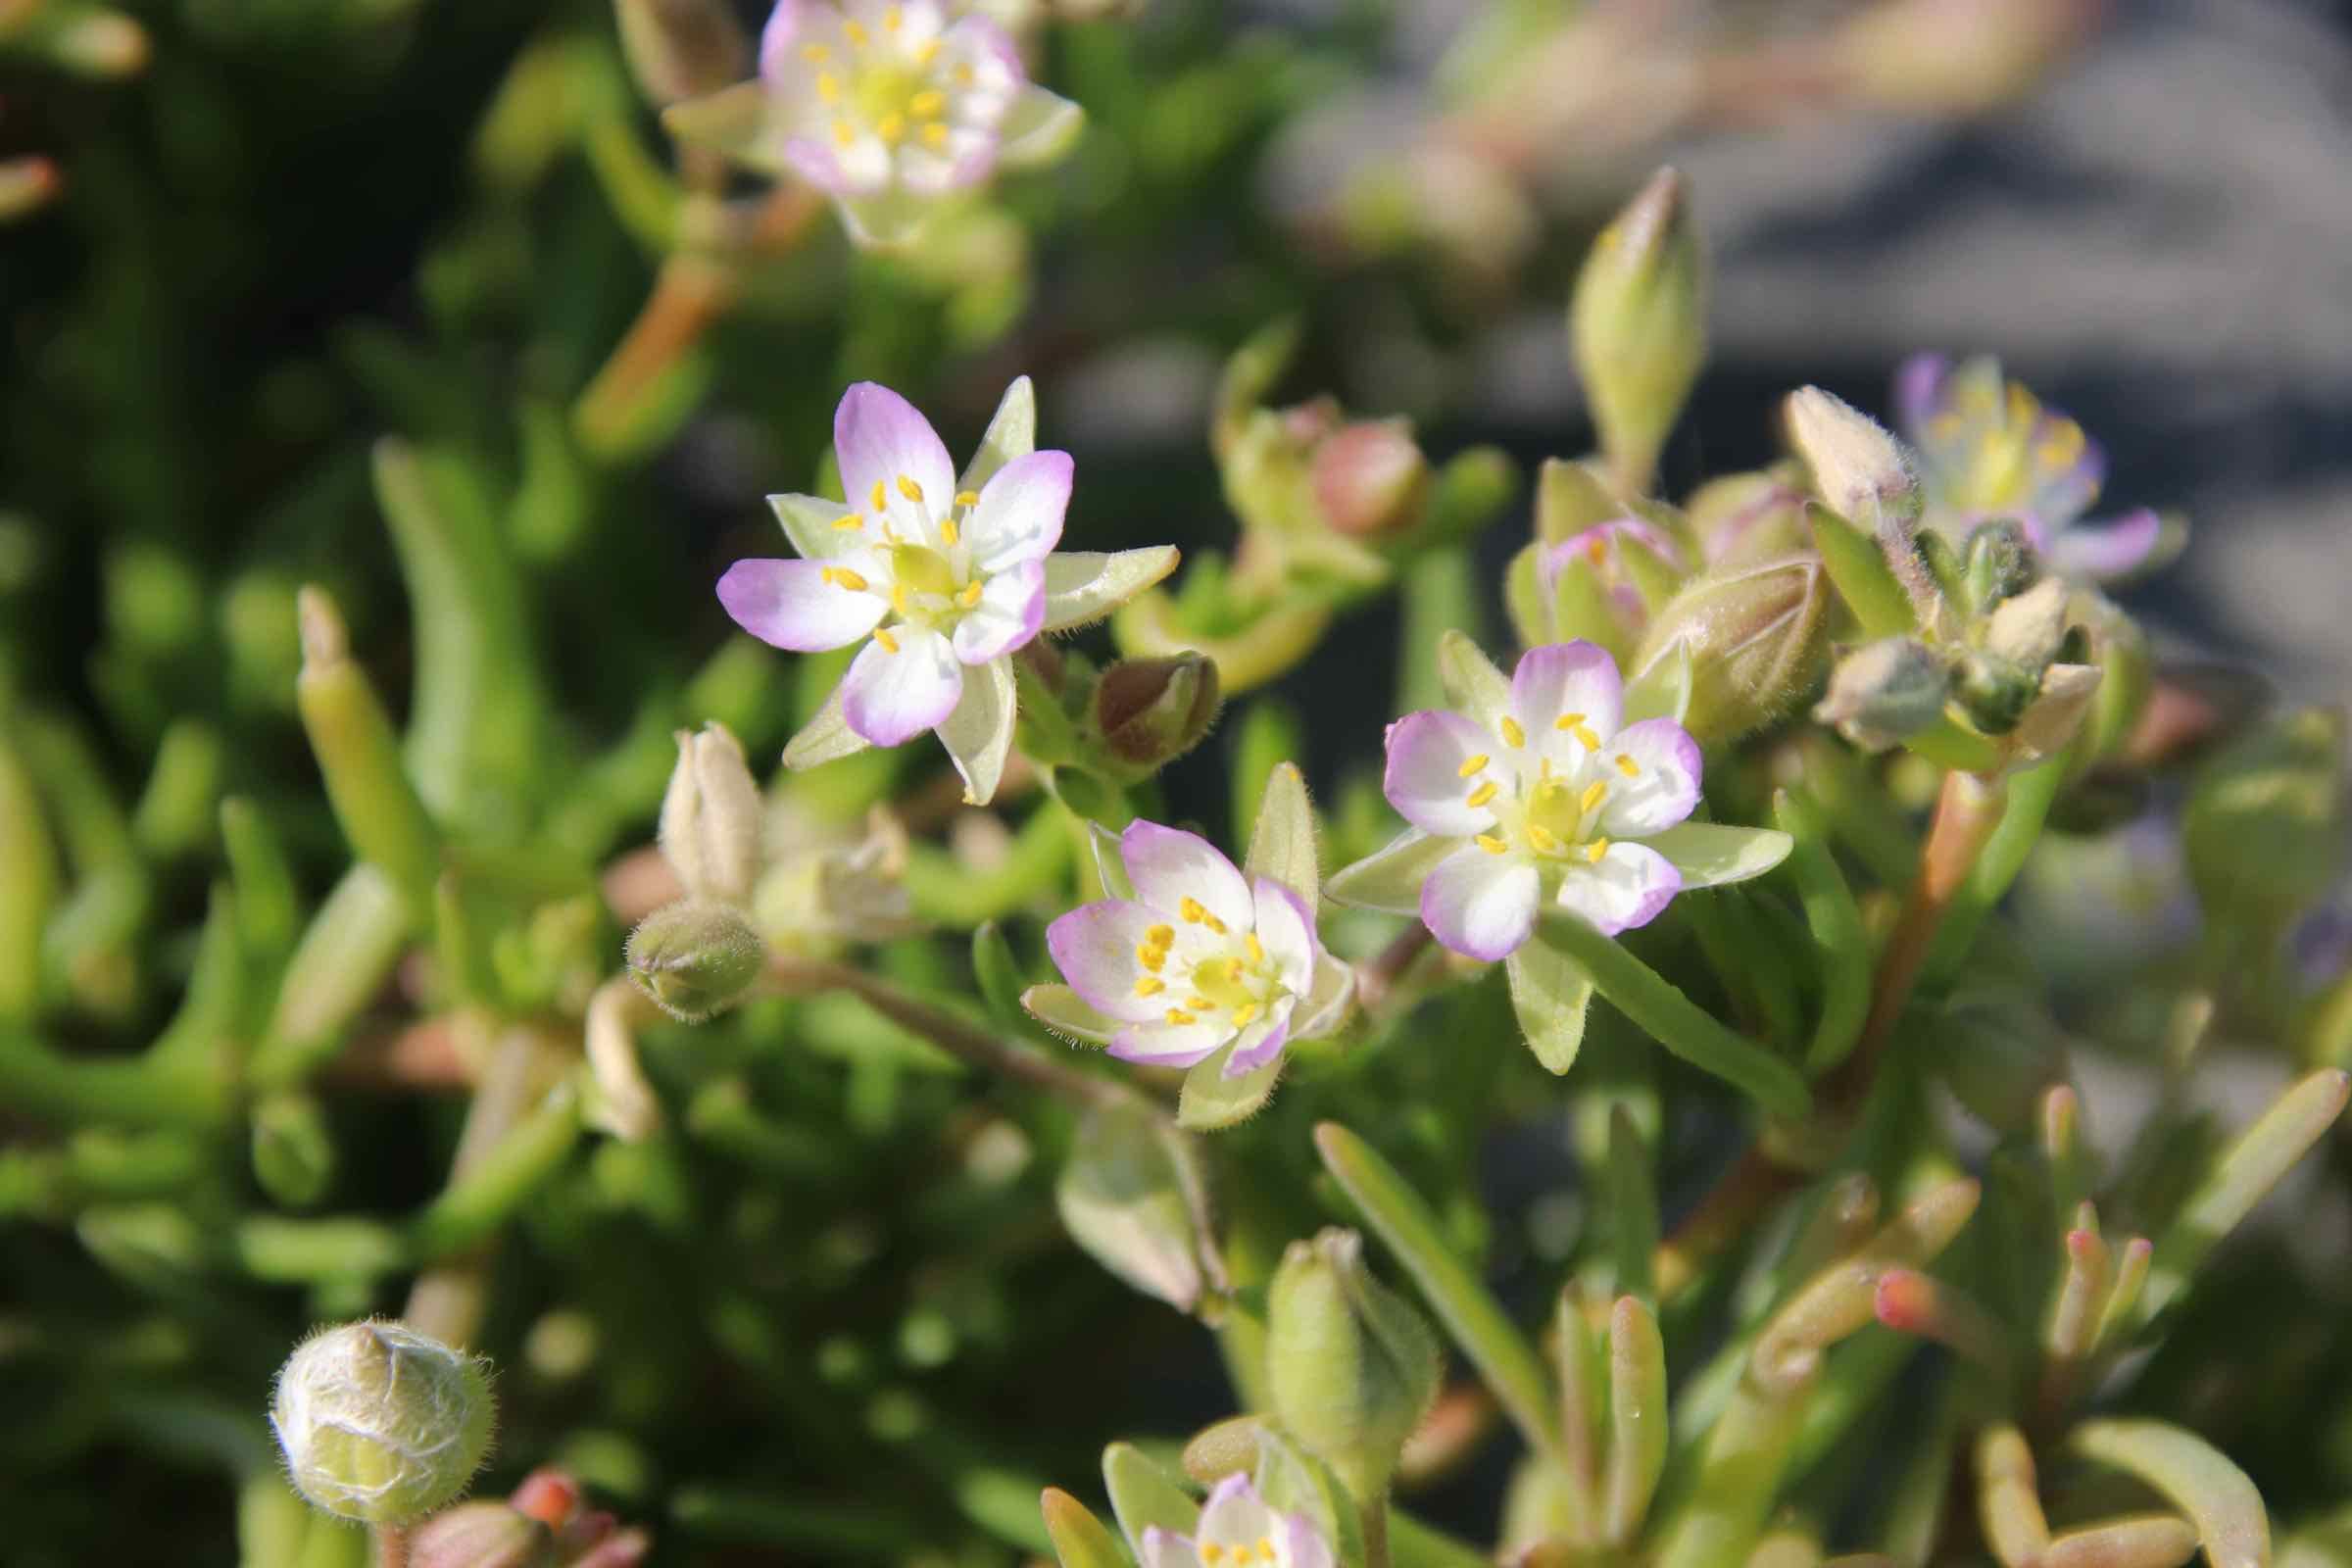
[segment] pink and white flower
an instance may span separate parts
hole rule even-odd
[[[1057,1013],[1055,1028],[1107,1043],[1111,1055],[1152,1065],[1189,1067],[1231,1046],[1222,1075],[1235,1079],[1274,1062],[1292,1039],[1311,1038],[1336,1026],[1352,996],[1348,972],[1322,950],[1308,902],[1270,876],[1249,877],[1200,836],[1139,819],[1121,834],[1106,883],[1128,895],[1088,904],[1054,920],[1047,932],[1049,950],[1069,986],[1097,1017],[1075,1021]]]
[[[1483,683],[1455,697],[1472,711],[1426,710],[1406,715],[1388,728],[1385,793],[1411,827],[1385,850],[1336,874],[1327,891],[1340,902],[1420,916],[1442,945],[1473,958],[1497,961],[1520,949],[1547,908],[1580,917],[1609,936],[1648,923],[1679,892],[1759,874],[1787,852],[1783,835],[1687,820],[1699,802],[1701,752],[1694,739],[1670,716],[1625,721],[1625,692],[1614,660],[1594,643],[1577,641],[1535,648],[1524,656],[1508,683],[1478,658]]]
[[[762,33],[759,78],[672,108],[666,122],[680,138],[714,145],[746,164],[772,173],[792,172],[834,197],[859,244],[892,244],[910,238],[939,199],[984,182],[998,168],[1044,164],[1067,149],[1083,119],[1078,107],[1031,83],[1013,41],[996,21],[933,0],[779,0]]]
[[[1903,433],[1920,454],[1928,522],[1958,539],[1983,520],[2017,517],[2034,546],[2060,574],[2082,581],[2104,581],[2132,573],[2148,564],[2164,537],[2159,515],[2143,507],[2100,522],[2082,519],[2100,492],[2107,468],[2104,453],[2070,416],[2042,405],[2021,382],[2004,381],[1997,360],[1980,356],[1956,366],[1939,355],[1922,354],[1907,360],[1897,372],[1894,403]]]
[[[1065,452],[1033,450],[1034,395],[1025,377],[1009,389],[979,454],[959,478],[929,422],[898,394],[871,382],[851,386],[836,411],[835,445],[848,504],[799,494],[769,498],[800,560],[757,559],[738,562],[719,579],[717,595],[737,624],[768,644],[796,652],[828,651],[863,642],[831,704],[786,752],[787,764],[804,767],[868,745],[895,746],[927,729],[940,733],[977,804],[992,797],[1010,742],[1015,710],[1010,656],[1038,635],[1095,619],[1174,568],[1176,552],[1168,548],[1109,554],[1055,554],[1072,486],[1073,462]]]
[[[1146,1528],[1142,1543],[1143,1568],[1334,1568],[1332,1547],[1307,1514],[1280,1514],[1260,1496],[1247,1475],[1236,1473],[1218,1482],[1203,1504],[1194,1534],[1186,1537],[1156,1526]]]

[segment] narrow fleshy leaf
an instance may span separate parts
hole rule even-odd
[[[1225,1077],[1225,1066],[1235,1046],[1229,1043],[1187,1071],[1180,1094],[1177,1119],[1179,1127],[1192,1131],[1214,1131],[1233,1126],[1255,1114],[1272,1096],[1286,1059],[1282,1055],[1238,1078]]]
[[[782,759],[785,767],[797,770],[812,767],[847,757],[867,749],[869,743],[850,729],[843,711],[843,691],[838,686],[817,712],[787,744]]]
[[[1428,1205],[1370,1145],[1337,1123],[1323,1122],[1315,1130],[1316,1145],[1325,1165],[1364,1214],[1366,1220],[1416,1282],[1430,1307],[1484,1377],[1499,1402],[1535,1447],[1552,1453],[1558,1446],[1552,1391],[1541,1359],[1479,1278],[1452,1252]]]
[[[1457,630],[1446,633],[1437,644],[1440,681],[1455,709],[1491,728],[1509,710],[1510,681],[1470,638]]]
[[[1653,1265],[1661,1228],[1653,1165],[1647,1145],[1629,1106],[1620,1102],[1609,1109],[1605,1196],[1609,1210],[1617,1292],[1651,1305],[1656,1301]]]
[[[1928,1190],[1898,1213],[1852,1255],[1830,1264],[1804,1284],[1771,1319],[1756,1340],[1750,1359],[1752,1380],[1769,1393],[1784,1396],[1803,1386],[1818,1370],[1823,1350],[1875,1321],[1878,1282],[1890,1269],[1925,1266],[1948,1245],[1976,1209],[1982,1192],[1978,1182],[1961,1178]]]
[[[1643,841],[1674,863],[1682,873],[1685,890],[1731,884],[1759,876],[1779,865],[1792,850],[1792,837],[1777,829],[1753,828],[1687,820]]]
[[[1176,1479],[1129,1443],[1113,1443],[1103,1450],[1102,1469],[1105,1488],[1118,1523],[1131,1547],[1140,1557],[1145,1531],[1154,1527],[1187,1536],[1195,1532],[1200,1507]]]
[[[1045,984],[1030,987],[1020,995],[1020,1005],[1048,1029],[1074,1042],[1090,1045],[1106,1045],[1121,1026],[1097,1010],[1064,984]]]
[[[1584,1036],[1587,1012],[1594,988],[1582,967],[1540,938],[1516,948],[1504,960],[1510,996],[1519,1024],[1537,1060],[1550,1073],[1566,1074],[1575,1061]]]
[[[1126,1568],[1131,1559],[1115,1536],[1079,1499],[1057,1489],[1048,1487],[1041,1495],[1041,1511],[1048,1536],[1061,1568]]]
[[[1408,915],[1418,914],[1422,886],[1440,862],[1461,850],[1459,841],[1432,837],[1417,829],[1408,829],[1382,850],[1336,872],[1325,890],[1335,901],[1356,906]]]
[[[1603,1528],[1606,1541],[1621,1544],[1635,1540],[1667,1459],[1670,1423],[1664,1348],[1654,1315],[1642,1301],[1630,1295],[1619,1298],[1611,1313],[1609,1348],[1609,1459],[1603,1490]]]
[[[2034,1568],[2051,1539],[2039,1497],[2034,1462],[2026,1441],[2015,1426],[2003,1423],[1986,1428],[1977,1439],[1975,1461],[1980,1522],[1987,1544],[2004,1568]]]
[[[2116,1520],[2063,1534],[2052,1540],[2039,1559],[2039,1568],[2179,1568],[2194,1555],[2199,1541],[2193,1525],[2168,1514],[2150,1514]]]
[[[1042,629],[1049,632],[1065,630],[1097,620],[1169,576],[1182,559],[1176,546],[1156,546],[1112,553],[1089,552],[1058,552],[1045,558],[1046,603]]]
[[[1841,598],[1853,612],[1867,639],[1913,635],[1919,628],[1910,598],[1887,562],[1879,539],[1817,503],[1807,503],[1805,514],[1824,563]]]
[[[1244,870],[1248,876],[1270,878],[1297,893],[1304,901],[1310,921],[1314,918],[1319,899],[1320,879],[1317,860],[1315,819],[1302,775],[1295,764],[1285,761],[1271,770],[1257,812]]]
[[[1809,797],[1784,790],[1775,797],[1775,821],[1792,838],[1789,866],[1815,949],[1822,991],[1820,1007],[1805,1056],[1807,1071],[1818,1075],[1844,1060],[1858,1041],[1868,1012],[1875,957],[1857,902],[1827,842],[1827,830]]]
[[[1028,375],[1017,376],[1005,389],[977,449],[960,477],[959,490],[978,492],[1005,464],[1034,452],[1036,445],[1037,411],[1034,387]]]
[[[2157,1420],[2118,1420],[2089,1421],[2074,1430],[2069,1446],[2088,1458],[2135,1476],[2182,1509],[2194,1525],[2212,1568],[2269,1568],[2271,1541],[2267,1511],[2253,1483],[2240,1468],[2197,1436]]]

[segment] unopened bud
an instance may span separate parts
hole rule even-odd
[[[1441,1371],[1437,1344],[1418,1310],[1374,1279],[1362,1260],[1362,1238],[1353,1231],[1327,1228],[1311,1242],[1291,1243],[1268,1290],[1266,1361],[1272,1404],[1284,1430],[1331,1465],[1355,1496],[1377,1496],[1386,1486],[1409,1435],[1435,1397]]]
[[[1921,506],[1919,488],[1901,447],[1886,430],[1834,395],[1809,385],[1789,395],[1784,408],[1789,440],[1810,470],[1818,495],[1832,509],[1864,528],[1875,528],[1885,514],[1907,520],[1917,516]]]
[[[411,1568],[552,1568],[557,1561],[553,1535],[548,1527],[505,1502],[476,1501],[437,1514],[416,1529],[410,1544]]]
[[[1123,660],[1102,671],[1091,699],[1091,721],[1115,771],[1132,778],[1144,777],[1191,750],[1205,736],[1215,717],[1221,696],[1217,664],[1208,657],[1189,652],[1166,657]]]
[[[1746,565],[1716,567],[1693,579],[1655,613],[1634,661],[1636,671],[1646,670],[1681,644],[1692,660],[1692,688],[1684,726],[1703,744],[1751,731],[1783,713],[1815,681],[1824,653],[1828,585],[1820,558],[1808,551]]]
[[[2104,671],[2098,665],[2063,662],[2051,663],[2043,669],[2035,696],[2010,736],[2009,745],[2013,765],[2028,765],[2067,748],[2082,729],[2104,683]]]
[[[1966,537],[1958,572],[1967,604],[1980,611],[1999,606],[2026,590],[2037,571],[2034,552],[2021,525],[2013,519],[2001,518],[1979,524]]]
[[[1855,649],[1840,659],[1833,671],[1827,693],[1814,711],[1816,719],[1833,725],[1855,745],[1872,752],[1885,750],[1934,723],[1941,715],[1948,696],[1948,679],[1940,660],[1923,644],[1912,638],[1888,638]]]
[[[1309,466],[1315,496],[1326,525],[1345,535],[1375,541],[1407,531],[1423,516],[1429,486],[1429,466],[1406,418],[1392,418],[1351,422],[1319,443]]]
[[[1667,434],[1678,417],[1700,367],[1705,349],[1705,292],[1703,261],[1688,209],[1685,181],[1677,170],[1663,169],[1595,240],[1577,279],[1570,315],[1572,345],[1591,410],[1621,492],[1645,490]]]
[[[2056,658],[2065,635],[2070,590],[2060,578],[2047,576],[2032,588],[2000,601],[1986,621],[1982,644],[1986,652],[2038,673]]]
[[[744,913],[733,906],[690,898],[671,904],[648,916],[632,933],[626,946],[626,963],[638,985],[670,1015],[684,1022],[700,1022],[735,1004],[758,978],[766,961],[766,949]]]
[[[396,1322],[368,1321],[321,1330],[298,1348],[279,1374],[270,1418],[293,1484],[314,1505],[339,1517],[374,1524],[405,1525],[445,1506],[461,1494],[486,1455],[495,1416],[484,1369],[466,1354]]]
[[[642,92],[658,108],[723,89],[749,74],[749,43],[739,23],[723,0],[615,0],[618,27],[625,55]]]
[[[1727,475],[1703,485],[1690,497],[1686,510],[1687,520],[1704,562],[1715,564],[1737,564],[1769,559],[1811,547],[1813,540],[1804,513],[1806,494],[1792,465],[1782,465],[1780,469]]]
[[[1953,669],[1952,694],[1977,729],[1990,735],[2005,735],[2016,729],[2040,694],[2042,670],[1987,651],[1973,651],[1963,655]]]
[[[748,901],[759,870],[762,805],[740,744],[723,725],[712,722],[698,732],[681,730],[675,735],[680,754],[662,802],[658,839],[662,855],[692,896],[739,905]]]
[[[1185,1136],[1143,1106],[1113,1104],[1093,1109],[1082,1122],[1055,1190],[1056,1206],[1071,1237],[1109,1271],[1138,1290],[1188,1313],[1199,1302],[1202,1286],[1200,1242],[1188,1190],[1199,1187],[1200,1175],[1187,1167],[1194,1157]]]
[[[2182,826],[2189,867],[2200,896],[2212,905],[2291,914],[2322,899],[2339,878],[2346,846],[2345,719],[2340,710],[2306,709],[2264,722],[2229,745],[2199,769],[2189,795]]]
[[[1609,489],[1593,464],[1552,458],[1544,461],[1539,471],[1535,510],[1536,538],[1546,544],[1557,544],[1592,526],[1625,515],[1625,506]]]

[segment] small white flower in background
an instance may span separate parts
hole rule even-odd
[[[1137,820],[1117,840],[1117,856],[1133,892],[1081,906],[1055,920],[1048,930],[1048,950],[1077,997],[1102,1016],[1086,1037],[1107,1042],[1111,1055],[1152,1065],[1191,1066],[1233,1045],[1222,1075],[1235,1079],[1277,1060],[1289,1040],[1314,1037],[1337,1025],[1352,997],[1348,970],[1323,952],[1306,901],[1269,876],[1247,877],[1205,840],[1188,832]],[[1055,1017],[1054,1027],[1079,1033],[1067,1018]]]
[[[912,239],[942,199],[984,183],[998,169],[1040,166],[1067,151],[1084,119],[1077,106],[1029,82],[1017,47],[998,21],[930,0],[780,0],[762,32],[758,79],[673,106],[664,121],[679,139],[712,146],[769,174],[792,172],[834,198],[856,242],[890,246]]]
[[[1247,1475],[1233,1474],[1218,1482],[1203,1504],[1194,1534],[1185,1537],[1156,1526],[1146,1529],[1142,1544],[1143,1568],[1332,1568],[1335,1559],[1330,1545],[1306,1514],[1280,1514],[1259,1495]]]
[[[1613,659],[1593,643],[1579,641],[1531,649],[1507,683],[1474,653],[1477,685],[1454,696],[1470,711],[1426,710],[1406,715],[1389,728],[1385,794],[1412,826],[1388,848],[1335,875],[1327,891],[1340,902],[1419,916],[1446,948],[1481,960],[1500,960],[1523,945],[1545,907],[1575,914],[1609,936],[1651,921],[1679,892],[1759,874],[1786,854],[1787,839],[1778,833],[1685,821],[1698,804],[1702,755],[1695,741],[1670,716],[1625,721],[1626,694]]]
[[[807,653],[865,643],[827,707],[785,750],[787,766],[808,767],[871,745],[892,746],[935,729],[964,778],[970,803],[985,804],[994,796],[1012,739],[1015,705],[1011,656],[1037,635],[1093,621],[1169,573],[1179,559],[1172,546],[1114,553],[1057,553],[1074,468],[1067,453],[1034,451],[1034,392],[1025,376],[1009,387],[977,456],[959,478],[930,423],[901,396],[874,383],[858,383],[843,396],[835,420],[836,451],[849,505],[801,494],[768,498],[801,560],[756,559],[735,563],[716,586],[721,603],[740,626],[772,646]]]

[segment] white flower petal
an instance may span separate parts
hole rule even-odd
[[[846,496],[855,504],[863,504],[878,484],[886,498],[903,498],[898,481],[907,478],[926,495],[927,504],[944,507],[954,496],[955,471],[945,447],[925,417],[898,393],[871,381],[851,385],[836,410],[835,444]]]
[[[844,647],[872,631],[889,609],[881,594],[848,586],[836,573],[837,568],[809,561],[754,559],[736,562],[721,577],[715,590],[723,607],[740,627],[772,646],[798,652],[819,652]],[[850,579],[869,582],[880,577],[880,566],[868,562],[873,576]]]
[[[1251,885],[1255,907],[1255,932],[1280,983],[1293,994],[1303,994],[1311,983],[1319,948],[1310,914],[1296,892],[1269,878],[1258,877]]]
[[[1411,713],[1391,724],[1387,730],[1384,792],[1391,805],[1412,825],[1434,834],[1461,839],[1487,831],[1496,819],[1490,806],[1469,806],[1468,799],[1481,785],[1475,774],[1503,757],[1507,748],[1493,735],[1461,714],[1433,709]]]
[[[1124,1060],[1164,1066],[1191,1066],[1213,1054],[1236,1035],[1235,1027],[1222,1013],[1202,1013],[1190,1023],[1130,1024],[1114,1037],[1107,1054]]]
[[[986,578],[978,602],[957,620],[952,637],[957,659],[968,665],[1001,660],[1035,637],[1041,628],[1045,602],[1043,565],[1037,562],[1026,562]]]
[[[1542,754],[1560,761],[1574,761],[1587,754],[1582,737],[1587,734],[1605,742],[1622,723],[1622,684],[1612,656],[1597,644],[1579,640],[1530,649],[1519,662],[1512,678],[1512,711]]]
[[[1177,991],[1152,989],[1151,996],[1138,995],[1138,984],[1157,977],[1138,956],[1152,928],[1165,923],[1163,915],[1140,903],[1123,900],[1105,900],[1084,905],[1056,918],[1048,928],[1047,944],[1054,963],[1079,998],[1107,1017],[1128,1023],[1161,1020]]]
[[[1142,903],[1167,914],[1176,914],[1189,897],[1237,934],[1254,928],[1255,909],[1249,885],[1231,861],[1199,835],[1139,819],[1126,828],[1121,837],[1121,858]]]
[[[1031,453],[1008,462],[987,482],[963,527],[963,539],[978,569],[988,572],[999,572],[1018,564],[1043,561],[1060,537],[1071,492],[1074,466],[1068,453],[1051,450]]]
[[[1598,863],[1570,862],[1555,899],[1560,907],[1584,919],[1609,937],[1645,924],[1660,912],[1682,887],[1680,872],[1665,857],[1645,845],[1622,841],[1611,844]]]
[[[1656,717],[1628,725],[1607,741],[1592,771],[1609,788],[1599,820],[1599,831],[1607,836],[1646,838],[1686,819],[1698,803],[1701,755],[1695,740],[1671,720]]]
[[[858,654],[843,681],[844,714],[851,728],[875,746],[892,747],[943,722],[955,709],[963,686],[962,670],[947,638],[933,631],[904,625],[879,633]],[[880,639],[889,635],[898,645],[895,652]]]
[[[1502,958],[1527,939],[1535,924],[1542,881],[1535,865],[1518,856],[1497,856],[1477,848],[1465,848],[1439,864],[1425,883],[1420,906],[1421,918],[1441,944],[1455,952],[1487,962]]]
[[[1285,997],[1272,1004],[1265,1014],[1241,1030],[1234,1040],[1234,1048],[1221,1071],[1228,1080],[1242,1078],[1270,1064],[1280,1056],[1290,1037],[1289,1025],[1296,1005],[1296,998]]]

